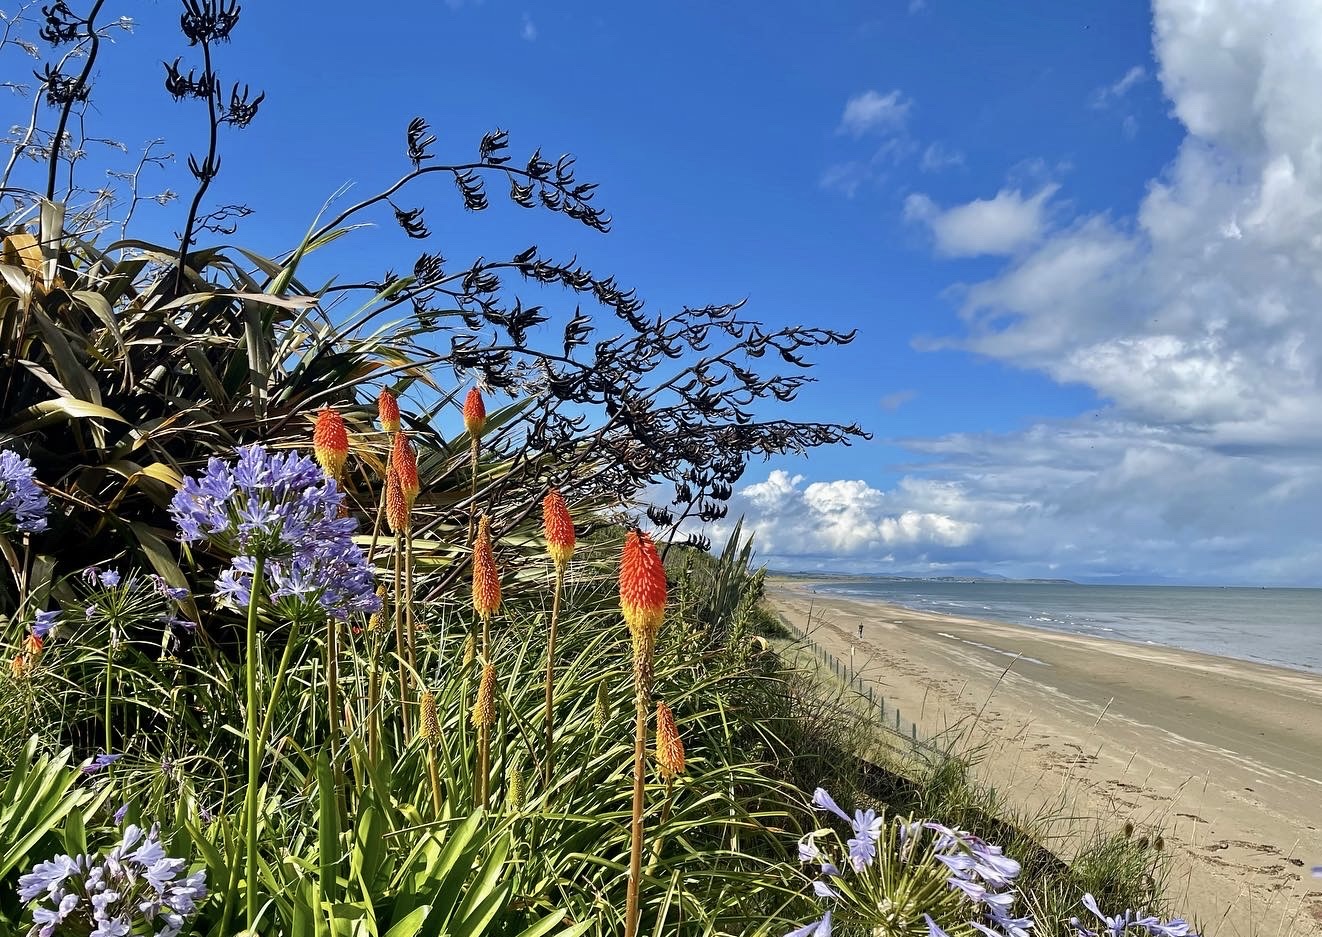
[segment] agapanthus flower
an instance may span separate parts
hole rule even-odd
[[[51,937],[68,929],[94,937],[124,937],[129,934],[150,933],[157,937],[176,937],[207,893],[205,870],[184,876],[185,860],[167,856],[156,829],[146,833],[134,824],[125,828],[121,840],[104,856],[59,856],[39,864],[19,879],[19,899],[25,903],[40,902],[33,910],[34,936]]]
[[[819,787],[815,790],[812,801],[816,807],[830,811],[851,825],[854,835],[847,842],[851,864],[856,872],[870,866],[876,858],[876,846],[884,820],[873,809],[857,810],[852,818],[844,812],[825,789]]]
[[[49,498],[35,482],[35,469],[28,459],[8,449],[0,451],[0,534],[13,533],[37,533],[46,529],[49,504]]]
[[[1102,911],[1093,895],[1086,893],[1080,901],[1101,923],[1102,927],[1096,930],[1085,927],[1076,916],[1069,921],[1080,937],[1099,937],[1104,933],[1114,937],[1122,937],[1131,929],[1145,932],[1151,937],[1199,937],[1185,919],[1175,918],[1164,922],[1154,916],[1139,917],[1132,909],[1126,909],[1121,915],[1109,916]]]
[[[810,923],[787,933],[784,937],[830,937],[832,931],[831,918],[831,912],[828,910],[821,919]]]
[[[94,757],[92,761],[85,765],[81,769],[84,774],[90,775],[95,774],[112,765],[123,757],[123,753],[100,753]]]
[[[238,448],[233,465],[213,457],[201,478],[188,477],[170,505],[183,542],[206,540],[234,556],[230,566],[217,580],[217,595],[240,607],[248,604],[257,560],[262,562],[271,601],[290,600],[292,614],[316,607],[335,618],[346,618],[350,612],[372,612],[379,604],[363,550],[352,539],[357,520],[340,516],[345,496],[334,479],[326,478],[314,461],[294,453],[270,453],[257,445]]]
[[[50,632],[58,620],[61,614],[59,610],[36,611],[31,629],[32,633],[43,640]]]

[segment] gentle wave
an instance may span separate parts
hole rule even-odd
[[[1173,647],[1322,674],[1322,589],[1270,589],[1157,586],[1080,585],[1059,583],[953,582],[913,580],[857,579],[848,581],[815,583],[814,590],[831,594],[877,599],[925,611],[942,610],[966,616],[1007,622],[1049,630]]]

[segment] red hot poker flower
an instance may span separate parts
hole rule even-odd
[[[502,598],[499,574],[494,558],[489,526],[489,518],[484,514],[479,521],[477,538],[474,546],[472,591],[473,605],[480,618],[487,619],[499,610]]]
[[[467,394],[463,409],[463,417],[466,428],[470,436],[477,437],[481,435],[486,421],[486,411],[481,392],[476,388],[471,388]]]
[[[401,417],[396,395],[391,390],[383,387],[378,397],[378,415],[382,430],[388,433],[395,433],[399,431],[401,423]]]
[[[415,452],[406,433],[398,432],[394,435],[390,465],[398,475],[402,494],[410,508],[420,491],[420,485]]]
[[[348,455],[349,448],[347,431],[342,416],[336,411],[327,407],[319,411],[314,427],[313,438],[314,454],[326,475],[333,479],[339,479]]]
[[[562,572],[572,557],[575,547],[575,532],[572,520],[564,500],[558,490],[552,489],[543,499],[544,534],[547,544],[547,550],[556,566]]]

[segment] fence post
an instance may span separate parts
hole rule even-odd
[[[896,728],[897,732],[900,729],[901,715],[897,706],[895,711],[896,723]]]
[[[917,735],[916,724],[911,724],[911,736],[915,745],[917,742]]]

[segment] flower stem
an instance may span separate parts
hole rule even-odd
[[[394,590],[395,603],[394,610],[394,621],[396,644],[396,653],[398,665],[398,690],[403,736],[405,740],[411,738],[407,693],[406,654],[402,599],[402,571],[403,535],[397,533],[395,545]]]
[[[257,875],[258,811],[258,784],[261,754],[261,742],[259,738],[257,671],[257,657],[258,653],[257,626],[258,609],[263,586],[263,561],[259,556],[255,561],[248,606],[245,661],[246,677],[248,737],[248,781],[245,799],[246,834],[246,896],[247,930],[255,932],[258,908]]]
[[[562,565],[556,564],[553,603],[548,638],[545,683],[545,709],[544,713],[545,733],[544,772],[544,788],[549,789],[552,775],[552,752],[554,728],[554,713],[553,709],[554,689],[554,651],[564,578],[564,569]]]
[[[645,689],[640,680],[636,688],[635,708],[636,712],[635,729],[634,779],[632,809],[630,865],[627,886],[625,937],[636,937],[639,924],[639,893],[642,868],[645,761],[647,729],[647,710]]]
[[[484,720],[479,724],[478,753],[478,774],[477,781],[478,807],[485,809],[489,804],[490,740],[490,725]],[[482,639],[480,660],[484,670],[491,660],[490,651],[490,615],[482,617]],[[482,694],[479,686],[478,694]]]
[[[113,666],[115,643],[114,629],[112,625],[106,652],[107,657],[105,678],[106,684],[104,707],[105,752],[109,755],[112,751],[112,702]]]

